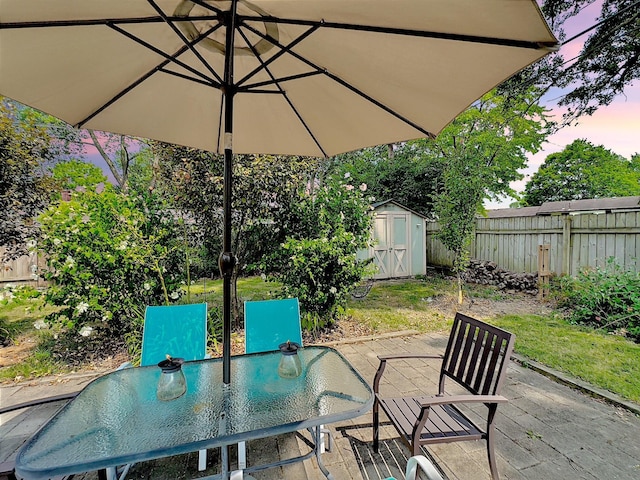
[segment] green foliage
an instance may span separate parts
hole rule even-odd
[[[4,261],[27,253],[26,242],[37,237],[38,229],[34,217],[45,208],[49,201],[49,194],[52,189],[50,179],[43,175],[47,161],[52,160],[54,155],[54,149],[51,145],[53,140],[46,129],[40,126],[32,116],[24,114],[19,105],[0,96],[0,212],[0,246],[6,246]]]
[[[78,160],[71,160],[58,163],[52,169],[53,178],[58,181],[61,188],[69,190],[83,189],[87,190],[94,191],[99,184],[106,184],[107,178],[101,169],[95,165]]]
[[[373,147],[340,155],[334,158],[330,169],[340,175],[349,173],[354,184],[365,184],[369,187],[367,191],[371,202],[392,199],[424,215],[429,216],[433,214],[433,196],[441,190],[444,159],[436,155],[431,155],[425,144],[417,141],[393,145]]]
[[[625,270],[615,262],[615,258],[610,258],[604,268],[597,268],[582,270],[576,278],[568,277],[560,278],[559,305],[568,309],[570,313],[569,318],[574,323],[587,325],[610,332],[622,332],[640,344],[640,272]]]
[[[49,320],[60,325],[72,334],[87,336],[98,333],[122,338],[127,333],[139,326],[142,306],[149,304],[160,304],[179,299],[181,294],[180,285],[184,277],[184,269],[181,232],[173,216],[151,197],[129,196],[108,189],[100,194],[90,192],[74,195],[72,201],[60,203],[49,208],[40,218],[43,234],[39,247],[46,255],[48,267],[43,276],[52,283],[46,293],[46,301],[61,308],[48,316]]]
[[[548,132],[544,109],[537,104],[536,90],[531,89],[518,98],[507,98],[492,92],[486,95],[455,119],[432,143],[431,149],[439,152],[446,161],[442,178],[443,184],[441,192],[436,196],[434,208],[441,227],[438,237],[454,255],[454,268],[458,275],[459,289],[459,301],[462,302],[462,284],[461,273],[466,270],[469,258],[468,250],[475,224],[475,216],[481,208],[484,199],[492,196],[490,192],[511,193],[508,183],[519,178],[518,169],[526,165],[526,154],[538,152]]]
[[[583,139],[579,139],[567,146],[563,151],[549,155],[539,169],[526,185],[523,200],[523,204],[531,206],[540,205],[545,202],[554,201],[588,199],[640,195],[640,171],[635,163],[600,146],[596,146]]]
[[[263,255],[284,240],[286,232],[281,229],[280,216],[288,209],[292,199],[296,198],[297,190],[309,182],[317,168],[319,160],[302,157],[288,157],[268,155],[235,155],[233,169],[233,196],[232,243],[239,267],[237,274],[243,274],[253,264],[257,263]],[[222,157],[196,149],[153,142],[152,152],[158,157],[158,179],[157,190],[172,201],[174,205],[182,211],[187,212],[196,220],[197,231],[192,235],[194,246],[200,247],[195,256],[202,269],[201,273],[209,275],[218,273],[218,258],[222,247],[223,167]]]
[[[298,201],[292,204],[282,227],[290,235],[275,250],[266,256],[262,264],[263,271],[268,272],[268,278],[282,283],[282,297],[298,297],[303,313],[303,328],[310,330],[321,328],[332,323],[343,310],[350,290],[361,280],[368,262],[357,260],[356,255],[357,249],[367,247],[370,241],[371,217],[368,213],[370,207],[365,197],[366,185],[354,187],[351,183],[333,179],[310,195],[304,190],[300,191]]]

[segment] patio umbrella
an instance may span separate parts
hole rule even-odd
[[[474,100],[519,70],[554,50],[557,44],[533,0],[0,0],[0,93],[62,119],[75,126],[139,136],[224,153],[225,171],[224,231],[221,264],[224,280],[224,382],[230,382],[230,283],[234,260],[231,247],[232,153],[260,153],[329,156],[363,147],[435,135]]]

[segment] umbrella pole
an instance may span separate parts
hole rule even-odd
[[[233,271],[236,263],[236,259],[232,251],[231,239],[232,235],[232,217],[233,147],[232,143],[233,131],[233,101],[235,93],[235,88],[233,76],[234,60],[234,39],[235,35],[237,0],[232,0],[230,11],[225,15],[226,31],[225,61],[224,84],[223,88],[224,100],[224,121],[225,125],[224,138],[224,181],[223,204],[224,221],[223,232],[223,247],[219,262],[220,269],[223,276],[223,383],[228,386],[231,381],[231,370],[230,366],[231,346],[231,284]]]

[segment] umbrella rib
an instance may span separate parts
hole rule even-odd
[[[224,82],[215,70],[202,56],[188,40],[174,23],[174,22],[169,20],[168,17],[157,4],[154,0],[147,0],[149,4],[153,7],[180,39],[196,57],[201,63],[215,78],[220,85]],[[223,23],[219,23],[220,27]]]
[[[337,76],[322,68],[306,58],[298,54],[292,50],[287,50],[290,54],[302,62],[314,69],[321,72],[330,79],[346,88],[393,116],[417,130],[426,136],[431,138],[435,138],[435,134],[423,128],[414,122],[400,114],[364,92]],[[245,25],[245,27],[257,35],[264,38],[265,36],[263,33],[255,29],[249,25]],[[280,48],[285,48],[278,42],[274,43]]]
[[[307,38],[313,33],[319,29],[320,25],[316,25],[306,31],[297,38],[290,43],[287,47],[282,48],[275,54],[267,60],[261,63],[261,65],[257,67],[236,83],[237,85],[241,85],[248,80],[254,76],[260,71],[266,68],[267,66],[287,52],[296,45],[302,41]],[[247,25],[244,25],[248,28],[251,28]],[[274,43],[276,47],[277,45]]]
[[[174,61],[176,57],[187,51],[188,47],[185,45],[178,50],[174,55],[162,62],[125,88],[118,93],[107,102],[97,109],[84,119],[79,122],[75,125],[77,128],[81,128],[85,124],[103,111],[112,105],[125,95],[152,76],[155,73],[162,70],[165,66]],[[197,38],[193,40],[194,44],[198,42],[210,34],[212,30],[219,28],[219,24],[206,31]],[[216,86],[213,82],[208,85],[213,87],[220,88],[220,86]],[[123,31],[126,36],[130,36],[129,32]],[[109,25],[117,30],[122,30],[117,27]],[[165,55],[164,52],[159,51],[161,55]],[[138,38],[134,36],[132,39]]]
[[[239,15],[239,19],[243,23],[248,21],[255,22],[298,25],[303,26],[320,26],[326,28],[361,31],[417,37],[430,38],[475,43],[479,43],[502,46],[531,49],[547,49],[556,47],[558,42],[541,42],[501,38],[470,35],[451,33],[377,26],[371,25],[348,24],[344,23],[308,20],[289,19],[270,16],[261,16]]]
[[[98,26],[110,24],[135,24],[166,23],[162,17],[152,17],[111,18],[67,20],[26,21],[20,22],[0,22],[0,30],[5,29],[38,28],[61,27],[88,26]],[[206,15],[208,16],[189,17],[188,21],[193,20],[201,21],[212,20],[219,20],[219,15]],[[176,22],[185,21],[185,17],[168,16],[167,20]]]
[[[193,47],[193,45],[204,38],[202,34],[197,39],[191,42],[185,42],[184,46],[173,55],[170,55],[129,32],[116,25],[108,24],[109,27],[144,47],[165,58],[170,63],[174,63],[209,82],[210,85],[218,88],[221,86],[221,82],[216,82],[216,80],[206,76],[205,74],[198,70],[179,60],[177,57],[181,55],[189,49]],[[221,27],[221,23],[208,30],[207,35]],[[162,67],[166,66],[166,64],[160,66]],[[217,74],[213,74],[217,77]]]
[[[324,72],[318,71],[309,72],[275,79],[267,81],[257,82],[253,84],[249,84],[238,88],[238,92],[253,92],[256,87],[271,85],[275,84],[313,76],[320,75]],[[278,91],[273,93],[279,93]]]

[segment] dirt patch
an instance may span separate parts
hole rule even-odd
[[[551,314],[553,307],[552,303],[544,300],[539,300],[536,296],[514,291],[504,292],[504,298],[496,299],[491,298],[467,297],[464,300],[462,305],[459,305],[456,298],[450,297],[437,297],[433,299],[432,306],[436,310],[446,316],[452,316],[458,311],[469,315],[479,319],[486,319],[497,316],[510,314],[519,315],[533,314],[542,316]]]

